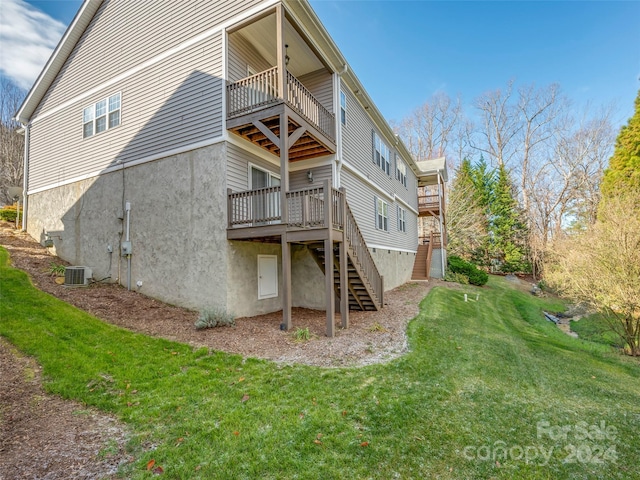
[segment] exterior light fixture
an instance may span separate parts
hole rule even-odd
[[[290,57],[288,55],[288,44],[285,44],[285,65],[288,66],[290,59]]]
[[[309,170],[307,173],[307,178],[309,182],[309,183],[313,183],[313,174],[312,170]]]

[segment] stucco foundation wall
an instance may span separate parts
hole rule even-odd
[[[430,277],[435,278],[444,278],[443,258],[444,256],[444,264],[446,267],[447,258],[446,254],[446,250],[442,249],[434,249],[432,255],[431,265],[430,270]]]
[[[370,248],[370,252],[379,271],[384,277],[384,290],[388,291],[411,280],[411,277],[415,260],[415,253],[402,251],[382,249],[376,248],[375,252]]]
[[[293,245],[292,252],[292,305],[296,307],[301,307],[326,311],[326,304],[325,279],[323,272],[315,261],[307,248],[301,245]]]
[[[125,236],[124,202],[131,202],[130,237],[132,245],[131,289],[173,304],[198,309],[209,306],[227,307],[227,244],[226,236],[225,143],[215,145],[154,161],[72,184],[44,191],[30,196],[27,229],[30,235],[42,242],[45,231],[53,235],[55,253],[72,264],[90,266],[96,279],[106,278],[127,285],[127,261],[120,254],[120,239]],[[136,288],[137,281],[142,281],[142,287]],[[114,253],[108,252],[109,245]]]
[[[282,272],[281,249],[280,244],[273,244],[244,241],[228,241],[229,246],[228,271],[227,276],[228,280],[227,303],[227,311],[239,317],[258,315],[272,312],[282,309]],[[258,255],[276,255],[278,268],[278,297],[258,299]]]

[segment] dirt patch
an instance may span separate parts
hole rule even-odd
[[[40,368],[33,359],[21,355],[6,341],[0,338],[0,480],[25,479],[97,479],[114,478],[120,464],[130,460],[123,451],[127,436],[125,429],[115,418],[76,402],[64,400],[59,397],[45,394],[42,388]]]
[[[193,328],[198,312],[169,305],[114,284],[95,283],[86,288],[67,288],[55,283],[55,279],[49,272],[51,263],[66,264],[29,236],[15,230],[6,222],[0,226],[0,243],[10,252],[12,264],[28,273],[37,287],[110,323],[138,332],[186,343],[196,347],[204,346],[215,350],[288,363],[299,363],[327,367],[364,365],[383,362],[397,357],[407,350],[406,325],[419,311],[418,305],[434,285],[447,285],[442,281],[412,282],[385,293],[385,307],[378,312],[351,312],[349,329],[339,329],[340,316],[336,315],[337,328],[335,338],[326,337],[325,312],[294,307],[292,314],[293,332],[280,331],[279,326],[282,321],[281,312],[236,320],[236,326],[201,330]],[[297,328],[308,329],[312,339],[302,342],[296,341],[293,334]]]

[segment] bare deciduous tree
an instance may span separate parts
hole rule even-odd
[[[399,134],[416,160],[424,160],[446,156],[450,148],[450,143],[460,141],[460,134],[459,129],[462,124],[462,107],[460,98],[452,99],[446,94],[441,92],[435,94],[426,102],[398,125],[396,129]]]
[[[600,210],[599,220],[584,232],[555,240],[548,252],[545,278],[553,288],[577,301],[588,303],[603,314],[612,330],[624,341],[627,353],[640,357],[640,199],[637,195],[607,199],[605,205]]]
[[[10,203],[14,200],[9,198],[7,191],[9,186],[22,186],[23,173],[24,137],[16,131],[21,126],[12,118],[19,107],[24,97],[24,91],[3,78],[0,82],[0,203]]]

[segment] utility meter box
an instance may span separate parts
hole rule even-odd
[[[121,245],[121,255],[124,256],[131,255],[132,253],[132,246],[130,241],[123,241]]]

